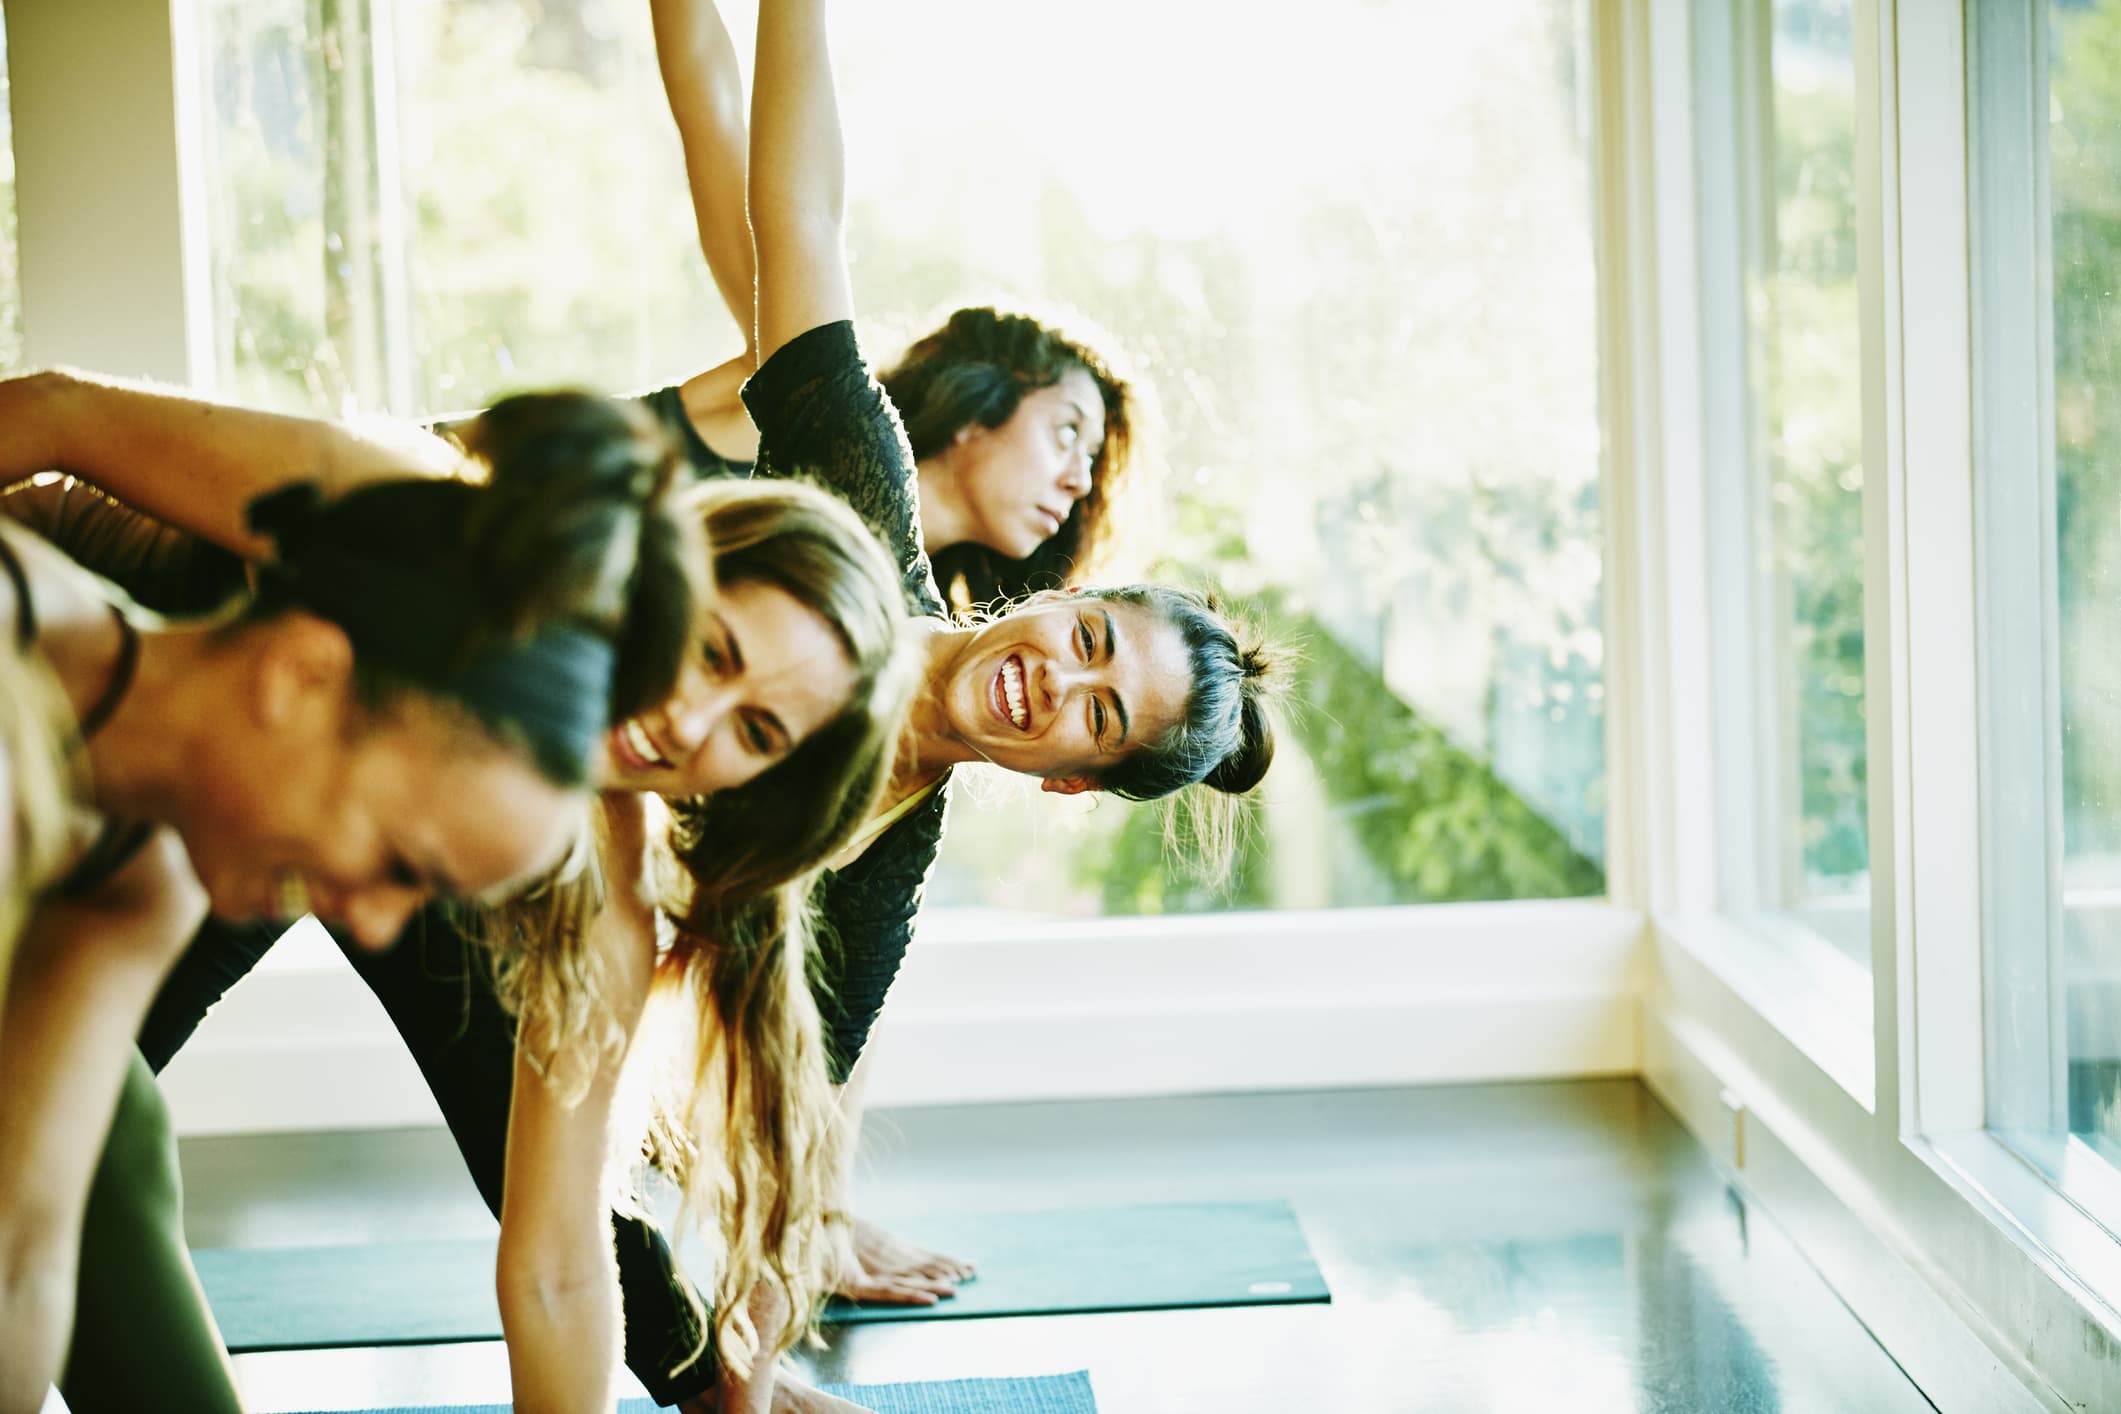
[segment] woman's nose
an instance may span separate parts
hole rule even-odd
[[[1088,494],[1093,484],[1091,460],[1085,447],[1079,442],[1069,453],[1063,465],[1057,485],[1074,499],[1080,499]]]
[[[1049,712],[1065,701],[1070,691],[1087,675],[1088,669],[1062,657],[1049,655],[1045,658],[1039,674],[1038,683],[1044,697],[1044,705]]]
[[[703,745],[726,710],[729,693],[717,684],[700,684],[684,694],[665,710],[669,748],[681,758],[689,757]]]

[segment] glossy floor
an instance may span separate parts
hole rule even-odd
[[[1335,1295],[1332,1305],[862,1326],[837,1333],[811,1363],[820,1379],[869,1382],[1090,1369],[1103,1414],[1248,1414],[1254,1411],[1415,1411],[1605,1414],[1922,1414],[1932,1408],[1769,1222],[1748,1213],[1692,1141],[1634,1081],[1587,1082],[914,1110],[876,1117],[860,1199],[870,1214],[1287,1196],[1295,1205]],[[492,1228],[444,1135],[402,1133],[196,1141],[185,1146],[192,1240],[199,1245],[309,1243],[478,1233]],[[237,1360],[247,1391],[260,1411],[506,1398],[506,1363],[498,1345],[252,1355]]]

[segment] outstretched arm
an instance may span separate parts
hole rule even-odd
[[[621,1352],[620,1302],[606,1176],[612,1145],[612,1107],[624,1054],[606,1056],[584,1094],[570,1102],[529,1060],[519,1044],[507,1138],[496,1281],[517,1414],[610,1410]],[[607,795],[599,853],[607,883],[606,904],[588,928],[604,1005],[630,1039],[645,1006],[654,949],[654,919],[644,894],[647,830],[640,796]],[[525,1021],[525,1038],[535,1047],[537,1020]]]
[[[791,340],[819,326],[853,318],[854,307],[844,249],[844,151],[827,36],[824,0],[762,0],[756,53],[748,191],[757,267],[758,355],[762,362]]]
[[[746,364],[755,364],[756,313],[754,240],[746,213],[747,132],[742,79],[734,44],[716,6],[703,0],[650,0],[657,53],[668,102],[679,133],[702,253],[722,298],[744,333]]]
[[[316,480],[329,495],[369,481],[410,476],[455,474],[462,461],[439,439],[407,429],[357,431],[347,425],[240,408],[146,385],[107,380],[68,370],[51,370],[0,381],[0,486],[48,471],[66,471],[165,523],[253,559],[268,556],[271,546],[248,531],[246,508],[256,496],[298,480]]]

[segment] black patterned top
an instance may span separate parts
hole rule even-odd
[[[802,475],[840,495],[873,527],[898,564],[910,611],[920,616],[947,616],[922,544],[915,461],[896,410],[863,360],[852,324],[844,321],[813,328],[776,351],[743,389],[744,402],[760,432],[759,475]],[[939,851],[948,805],[947,776],[927,798],[882,832],[854,862],[825,876],[818,900],[824,961],[818,990],[833,1081],[844,1083],[859,1056],[905,955],[927,878]]]

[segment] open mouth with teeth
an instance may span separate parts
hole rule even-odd
[[[280,923],[291,924],[311,911],[310,891],[303,875],[293,868],[283,868],[273,872],[265,882],[259,915]]]
[[[671,768],[673,763],[663,756],[642,725],[636,720],[630,720],[611,731],[612,756],[622,768],[633,771]]]
[[[1011,655],[1002,663],[993,680],[992,695],[998,713],[1018,731],[1027,731],[1030,725],[1022,659],[1016,655]]]

